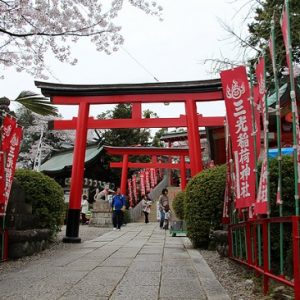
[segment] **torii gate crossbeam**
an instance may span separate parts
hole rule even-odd
[[[120,147],[104,146],[104,148],[108,154],[113,155],[122,156],[122,162],[111,162],[110,165],[111,168],[122,168],[121,183],[121,191],[124,195],[126,192],[126,188],[127,176],[128,168],[155,168],[176,169],[180,169],[181,179],[181,186],[182,190],[185,189],[186,183],[186,169],[190,169],[190,164],[185,164],[185,156],[188,156],[189,154],[188,148],[172,148],[150,147]],[[128,161],[130,155],[151,156],[151,162],[143,163],[139,162],[135,163]],[[180,163],[163,163],[157,161],[157,156],[173,156],[180,157]]]

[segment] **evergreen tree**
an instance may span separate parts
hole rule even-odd
[[[148,146],[150,142],[149,142],[151,135],[150,129],[132,128],[125,128],[123,129],[110,129],[98,131],[100,134],[100,138],[103,139],[106,145],[124,147],[141,145],[139,146]],[[127,119],[131,118],[131,104],[118,104],[113,110],[109,110],[97,116],[100,119]],[[146,111],[146,112],[149,117],[149,111]],[[151,117],[151,111],[150,114]]]
[[[285,50],[283,40],[280,23],[281,16],[284,0],[263,0],[265,1],[260,1],[258,6],[255,10],[254,20],[248,25],[248,29],[250,34],[249,41],[250,45],[257,48],[261,50],[265,50],[268,43],[270,37],[271,27],[271,22],[274,15],[275,27],[275,39],[277,51],[277,63],[282,67],[286,66]],[[300,43],[300,6],[298,0],[290,0],[290,9],[291,31],[293,47],[293,56],[295,62],[300,62],[300,51],[299,47]]]

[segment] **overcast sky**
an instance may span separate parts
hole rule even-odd
[[[97,52],[87,38],[73,45],[73,54],[80,60],[76,66],[72,66],[58,62],[50,56],[48,58],[47,67],[55,77],[49,76],[48,82],[53,82],[81,84],[96,84],[146,82],[154,82],[156,77],[160,82],[169,81],[176,81],[199,80],[218,77],[210,73],[210,64],[203,64],[204,59],[218,58],[222,56],[231,59],[236,59],[238,54],[236,45],[227,39],[228,35],[217,20],[221,19],[228,24],[232,25],[239,31],[246,30],[246,24],[242,21],[249,9],[246,5],[241,12],[237,13],[247,0],[156,0],[164,9],[162,22],[155,17],[148,16],[136,8],[126,5],[116,22],[122,26],[122,32],[126,41],[119,51],[109,56],[103,53]],[[1,95],[13,98],[17,96],[20,91],[25,90],[39,91],[34,87],[34,78],[25,73],[18,73],[12,70],[1,67],[0,74],[6,77],[0,81]],[[143,106],[143,109],[149,108],[157,112],[160,117],[174,117],[185,112],[181,103],[168,106],[158,105]],[[198,112],[206,116],[215,115],[224,115],[224,105],[220,101],[212,104],[206,104],[202,103],[198,105]],[[62,107],[58,108],[65,118],[70,118],[77,115],[77,108]],[[91,115],[95,115],[106,110],[107,106],[92,107]]]

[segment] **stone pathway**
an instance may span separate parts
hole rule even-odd
[[[21,269],[9,272],[0,278],[0,299],[57,299],[61,300],[74,299],[126,299],[130,300],[147,299],[212,299],[217,300],[230,299],[199,252],[191,247],[188,238],[170,237],[168,232],[160,230],[157,223],[144,224],[140,223],[129,224],[120,231],[111,231],[93,240],[78,244],[56,253],[56,256],[42,258],[29,264]]]

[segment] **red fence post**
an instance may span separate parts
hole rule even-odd
[[[230,225],[228,227],[228,256],[231,258],[233,254],[232,249],[232,229]]]
[[[300,285],[299,258],[299,217],[297,216],[292,216],[292,220],[293,238],[293,260],[294,266],[293,264],[294,278],[294,291],[295,299],[298,300],[300,299]]]
[[[264,220],[263,225],[263,266],[264,273],[263,277],[264,287],[264,292],[265,296],[268,292],[269,290],[269,279],[268,275],[265,274],[268,272],[269,272],[269,262],[268,255],[269,251],[268,250],[269,246],[268,241],[268,224],[267,220]]]
[[[249,221],[247,221],[246,224],[246,239],[247,255],[247,263],[250,265],[252,265],[252,244],[251,229],[251,225]]]
[[[4,243],[4,248],[3,259],[4,261],[8,259],[8,231],[6,228],[3,233]]]
[[[253,223],[253,255],[254,253],[253,258],[253,264],[254,266],[258,266],[257,258],[258,256],[257,249],[258,245],[257,240],[257,224]]]

